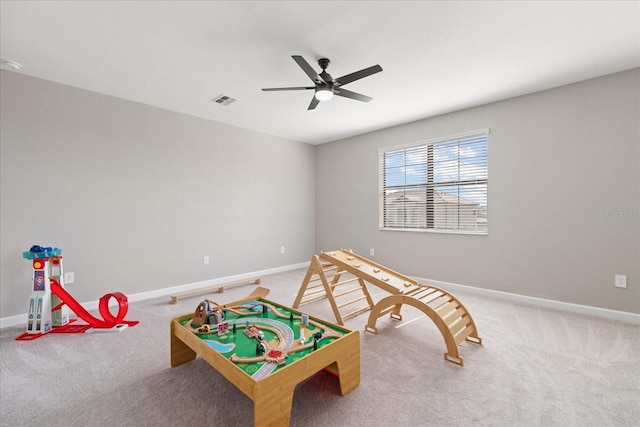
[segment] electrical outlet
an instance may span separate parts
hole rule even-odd
[[[372,248],[370,250],[370,256],[375,256],[375,250],[376,249]]]
[[[203,264],[209,264],[210,258],[209,260],[209,256],[204,256],[203,259]]]
[[[627,276],[625,275],[615,275],[615,283],[614,281],[615,287],[624,288],[628,287],[626,282]]]
[[[284,254],[285,252],[285,247],[283,246],[281,246],[280,251],[281,254]]]
[[[74,272],[66,272],[68,273],[64,273],[64,280],[65,284],[69,284],[74,283]]]

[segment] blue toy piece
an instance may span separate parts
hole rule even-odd
[[[29,251],[23,252],[23,258],[32,260],[37,259],[51,258],[52,257],[61,255],[61,248],[44,247],[37,245],[33,245]]]

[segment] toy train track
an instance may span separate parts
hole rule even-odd
[[[235,334],[239,329],[249,338],[257,340],[257,348],[263,347],[262,353],[255,356],[239,356],[234,353],[228,358],[232,362],[238,364],[264,362],[264,365],[251,375],[257,380],[268,375],[279,366],[284,365],[288,355],[312,348],[316,349],[320,341],[340,338],[340,334],[307,316],[284,315],[274,305],[264,302],[248,302],[238,306],[222,306],[210,300],[205,300],[199,304],[194,317],[184,324],[192,333],[202,336],[220,333],[220,328],[224,327],[223,335],[228,334],[229,325]],[[262,308],[264,314],[270,311],[279,318],[286,319],[292,324],[296,321],[305,326],[300,328],[300,337],[296,341],[294,331],[291,327],[280,321],[262,317],[256,317],[255,308]],[[207,306],[207,312],[214,317],[214,324],[202,323],[200,319],[195,325],[193,321],[203,316],[198,316],[203,306]],[[274,335],[276,339],[266,340],[263,331],[268,331]],[[239,317],[231,320],[226,320],[228,313],[233,313]],[[316,332],[308,332],[307,325],[313,326]],[[223,316],[219,316],[218,312],[224,312]]]

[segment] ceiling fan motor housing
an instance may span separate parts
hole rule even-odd
[[[322,58],[318,60],[318,61],[319,66],[324,70],[329,67],[330,61],[330,60],[326,58]]]

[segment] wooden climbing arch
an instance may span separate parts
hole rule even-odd
[[[478,335],[475,323],[463,304],[445,290],[434,286],[422,284],[412,279],[371,261],[348,250],[342,249],[338,251],[324,252],[313,256],[308,270],[294,303],[293,308],[325,297],[329,300],[338,324],[344,325],[344,319],[367,310],[371,311],[365,330],[372,333],[378,333],[375,325],[378,319],[388,313],[392,319],[401,320],[401,308],[405,303],[420,310],[434,322],[444,338],[447,350],[444,356],[447,361],[463,365],[463,360],[458,351],[458,345],[465,340],[482,345],[482,340]],[[365,281],[392,294],[374,303],[366,286]],[[348,295],[352,296],[345,303],[338,300]],[[351,311],[343,313],[348,307]],[[356,310],[351,309],[358,304]]]

